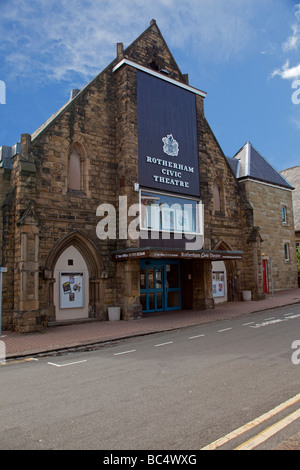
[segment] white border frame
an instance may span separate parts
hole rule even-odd
[[[139,206],[141,209],[142,192],[148,192],[159,195],[168,196],[189,201],[195,201],[197,204],[198,210],[196,213],[196,217],[198,217],[197,224],[199,228],[199,232],[191,231],[187,232],[183,230],[176,230],[172,231],[168,230],[154,230],[150,228],[146,228],[142,227],[141,210],[139,210],[139,221],[140,231],[145,232],[165,233],[169,233],[187,235],[204,236],[204,213],[202,201],[199,198],[186,196],[180,194],[180,195],[153,190],[146,188],[139,188]]]
[[[122,65],[128,65],[144,72],[157,78],[161,79],[179,87],[187,90],[193,93],[203,97],[205,98],[207,93],[190,86],[170,78],[162,73],[157,72],[153,70],[136,63],[130,60],[123,58],[120,62],[113,67],[113,72],[117,71]]]

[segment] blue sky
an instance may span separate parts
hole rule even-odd
[[[0,79],[5,85],[5,103],[0,91],[0,145],[12,145],[19,141],[21,133],[32,133],[68,100],[71,88],[82,88],[116,57],[116,42],[124,42],[124,48],[137,38],[149,25],[151,18],[155,19],[181,71],[189,74],[190,84],[208,93],[205,102],[205,115],[226,156],[233,156],[248,140],[278,171],[300,164],[300,1],[284,0],[92,0],[0,0]]]

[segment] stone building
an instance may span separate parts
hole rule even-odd
[[[253,300],[263,297],[261,242],[263,238],[253,209],[205,118],[204,107],[205,92],[189,85],[188,76],[180,71],[156,23],[153,19],[149,27],[126,49],[118,42],[116,57],[106,68],[81,90],[74,90],[65,105],[33,134],[24,133],[14,147],[1,147],[0,189],[1,207],[1,265],[9,268],[4,278],[3,305],[3,328],[23,332],[36,331],[55,322],[89,319],[107,320],[108,306],[120,306],[122,319],[129,320],[154,311],[196,309],[213,308],[220,297],[232,301],[241,299],[242,290],[251,291]],[[279,200],[289,208],[286,196],[291,191],[281,186],[282,196]]]
[[[230,161],[240,185],[253,208],[254,224],[260,227],[260,235],[263,241],[262,248],[263,286],[264,294],[277,290],[297,287],[297,266],[295,252],[295,240],[293,206],[293,187],[281,173],[277,172],[253,146],[250,142],[247,142]]]
[[[281,173],[289,182],[294,188],[293,195],[293,202],[294,222],[295,230],[296,246],[300,248],[300,166],[295,166],[282,171]]]
[[[294,221],[295,235],[296,249],[300,254],[300,166],[297,166],[281,171],[281,173],[291,184],[294,188],[293,195],[293,205]],[[298,259],[298,284],[300,288],[300,263]]]

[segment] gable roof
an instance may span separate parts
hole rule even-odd
[[[239,166],[239,160],[234,158],[235,157],[226,157],[229,164],[233,172],[236,177],[237,178],[238,178]]]
[[[254,148],[252,144],[248,141],[233,157],[229,157],[228,161],[237,179],[250,179],[278,186],[292,190],[294,189],[292,185]]]
[[[170,50],[157,25],[155,20],[152,19],[148,28],[139,36],[123,51],[123,46],[120,42],[122,49],[121,57],[117,53],[117,57],[105,68],[80,90],[72,90],[70,99],[64,104],[38,128],[31,134],[31,140],[34,141],[65,111],[71,106],[73,102],[80,98],[87,89],[101,76],[110,68],[113,72],[124,64],[141,69],[173,84],[179,86],[205,98],[206,93],[188,85],[187,76],[182,74]],[[20,142],[12,147],[0,146],[0,167],[4,166],[8,168],[12,168],[12,157],[20,152]],[[159,56],[160,47],[166,52],[170,59],[170,70],[165,70],[163,62]],[[150,61],[157,61],[161,68],[156,71],[151,68]],[[143,46],[147,53],[142,57],[139,56],[139,50]],[[153,48],[142,45],[145,40],[153,44]]]
[[[71,93],[71,97],[65,104],[34,132],[32,134],[32,140],[39,136],[39,134],[51,124],[63,111],[67,109],[72,102],[77,100],[92,83],[107,70],[111,68],[114,73],[121,65],[126,64],[138,68],[169,82],[187,89],[204,97],[206,96],[206,93],[188,85],[177,64],[155,20],[153,18],[150,22],[150,26],[127,47],[122,52],[122,58],[117,57],[104,69],[80,90],[75,90],[76,94]],[[135,49],[138,49],[138,45],[140,41],[142,42],[146,35],[151,35],[153,43],[153,50],[148,59],[155,56],[158,51],[157,43],[157,37],[161,40],[163,47],[169,54],[173,72],[172,73],[173,77],[169,77],[165,70],[159,70],[156,72],[150,68],[149,64],[145,62],[145,58],[141,59]]]

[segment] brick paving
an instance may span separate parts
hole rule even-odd
[[[49,352],[67,348],[78,347],[125,338],[175,329],[200,324],[222,320],[282,306],[300,303],[300,288],[276,292],[273,297],[269,295],[266,299],[259,301],[240,302],[228,303],[216,305],[216,308],[202,311],[190,310],[166,312],[143,316],[142,318],[130,321],[93,321],[82,323],[78,322],[68,325],[64,325],[46,328],[43,332],[21,335],[15,332],[2,332],[1,341],[4,341],[6,350],[6,359],[14,358]]]

